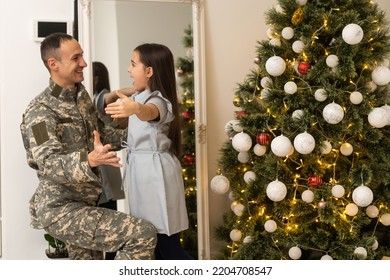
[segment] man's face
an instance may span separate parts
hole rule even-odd
[[[79,43],[75,39],[62,42],[60,50],[60,60],[55,59],[51,73],[53,81],[62,87],[68,89],[74,88],[76,83],[81,83],[84,79],[83,70],[87,65],[83,57],[83,51]]]

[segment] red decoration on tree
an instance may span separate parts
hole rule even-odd
[[[185,164],[190,165],[194,164],[195,160],[195,157],[194,156],[190,154],[186,154],[185,156],[184,154],[184,160]]]
[[[259,133],[256,138],[257,143],[261,145],[268,145],[270,142],[271,138],[270,134],[263,132],[261,133]]]
[[[310,62],[306,61],[300,61],[298,65],[298,72],[303,75],[304,75],[308,73],[311,67],[311,66]]]
[[[178,67],[177,72],[178,75],[182,75],[184,72],[180,67],[179,69]]]
[[[188,111],[184,111],[183,113],[182,111],[181,117],[182,115],[183,119],[187,120],[187,121],[191,119],[192,117],[193,119],[192,113]]]
[[[246,116],[247,115],[245,111],[240,111],[236,113],[236,118],[239,119],[242,117]]]
[[[322,182],[322,178],[318,175],[314,175],[308,178],[308,182],[311,187],[317,187],[321,185],[323,181]]]

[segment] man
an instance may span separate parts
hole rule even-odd
[[[49,86],[40,94],[31,101],[26,110],[21,125],[21,130],[29,166],[36,170],[40,182],[30,202],[31,225],[35,228],[44,230],[54,237],[66,243],[70,259],[95,259],[95,251],[117,252],[116,259],[152,259],[156,241],[156,230],[150,223],[118,211],[96,206],[102,191],[102,184],[97,166],[104,165],[120,167],[119,159],[112,149],[119,148],[125,130],[116,130],[100,121],[90,98],[82,84],[83,78],[83,70],[87,65],[83,57],[83,52],[79,44],[72,36],[62,33],[54,33],[45,38],[41,44],[41,57],[50,74]],[[104,143],[112,143],[103,145],[100,139],[101,134]]]

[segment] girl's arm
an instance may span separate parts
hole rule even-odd
[[[129,87],[125,88],[122,88],[118,90],[110,92],[105,94],[104,99],[105,97],[105,103],[106,105],[114,102],[119,98],[116,92],[118,92],[122,93],[126,96],[131,96],[134,92],[135,94],[135,88],[133,87]]]
[[[121,92],[117,92],[117,96],[120,98],[121,102],[115,102],[108,104],[105,110],[107,115],[111,115],[112,118],[119,118],[128,117],[134,114],[142,121],[149,121],[157,119],[159,116],[159,112],[157,108],[154,104],[143,104],[136,102],[129,98]]]

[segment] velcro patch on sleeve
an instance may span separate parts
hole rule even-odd
[[[49,140],[49,137],[46,124],[43,120],[42,122],[36,124],[32,126],[32,131],[36,142],[38,146],[44,143]]]

